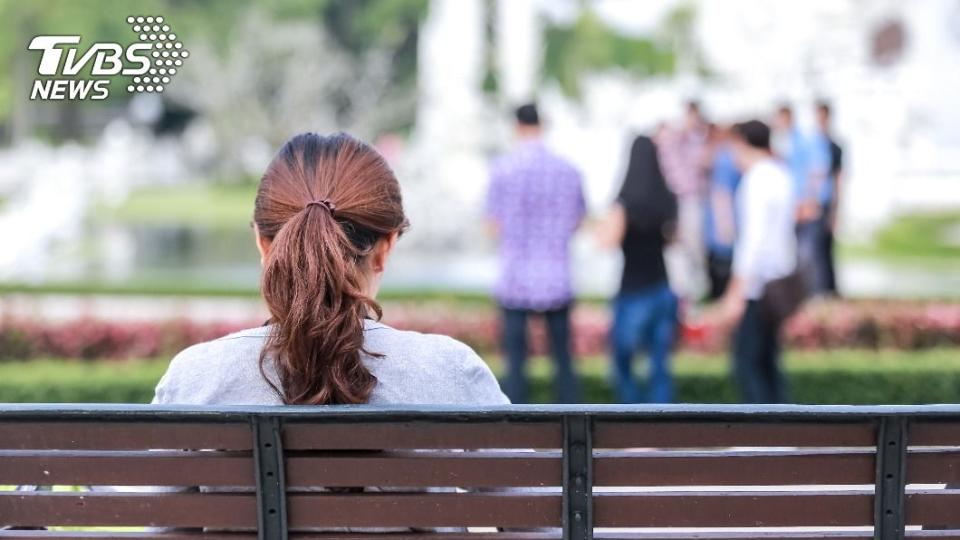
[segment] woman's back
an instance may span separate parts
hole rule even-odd
[[[624,266],[620,293],[639,291],[665,282],[667,277],[663,254],[669,227],[676,218],[677,212],[676,197],[668,190],[659,163],[656,147],[650,138],[642,135],[635,139],[631,149],[627,172],[618,197],[618,202],[623,208],[625,216],[625,227],[621,245],[624,256]]]
[[[366,320],[364,331],[364,349],[383,355],[376,357],[364,354],[361,360],[377,380],[367,403],[382,405],[492,405],[509,403],[487,365],[465,344],[445,336],[398,330],[378,322]],[[272,326],[264,326],[245,330],[188,348],[176,356],[157,387],[154,404],[280,405],[285,401],[264,377],[280,387],[272,358],[265,359],[261,374],[260,357]]]
[[[268,324],[191,347],[178,355],[157,387],[154,403],[205,404],[272,404],[311,405],[356,404],[497,404],[508,403],[489,369],[469,347],[448,337],[399,331],[378,322],[382,311],[375,299],[390,253],[409,224],[404,213],[400,186],[391,168],[375,149],[344,133],[327,136],[307,133],[294,136],[280,149],[262,176],[253,205],[254,235],[262,263],[261,292],[270,316]]]

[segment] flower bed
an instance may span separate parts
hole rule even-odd
[[[812,303],[788,323],[785,332],[787,347],[808,350],[828,348],[909,349],[960,346],[960,303],[933,303],[878,301],[845,301]],[[184,320],[149,322],[124,322],[84,319],[54,323],[32,320],[0,319],[0,359],[24,359],[44,357],[87,359],[114,358],[141,358],[170,356],[192,344],[213,339],[243,328],[258,325],[261,321],[252,321],[248,324],[226,323],[200,323]],[[389,303],[384,306],[385,322],[398,328],[449,335],[461,340],[484,354],[498,351],[498,313],[490,306],[464,306],[447,302]],[[601,355],[606,350],[609,313],[603,306],[581,305],[574,311],[574,351],[581,356]],[[727,330],[711,324],[683,327],[681,347],[701,352],[722,352],[726,349]],[[543,321],[533,320],[531,347],[537,355],[546,351]]]

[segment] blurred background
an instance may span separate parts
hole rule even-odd
[[[400,244],[383,284],[385,320],[398,327],[449,334],[470,343],[499,370],[497,312],[489,293],[497,271],[495,245],[484,233],[483,206],[490,159],[512,147],[512,108],[535,98],[541,110],[547,144],[581,169],[590,216],[607,210],[622,180],[632,136],[681,121],[685,103],[696,99],[710,122],[727,123],[750,117],[768,119],[782,102],[793,106],[799,126],[813,129],[815,102],[826,99],[832,106],[834,134],[845,150],[837,235],[839,299],[813,301],[786,328],[787,366],[795,401],[815,403],[957,402],[960,389],[960,0],[830,0],[801,2],[658,0],[449,0],[133,1],[0,1],[0,401],[146,401],[170,357],[183,347],[266,319],[258,296],[259,260],[249,225],[256,182],[276,149],[297,131],[347,131],[375,144],[397,170],[412,228]],[[161,14],[190,53],[162,92],[127,93],[128,76],[116,75],[107,100],[30,100],[41,53],[26,49],[34,35],[80,35],[84,43],[136,41],[126,17]],[[606,301],[617,289],[620,255],[598,251],[588,231],[574,240],[574,276],[579,303],[574,314],[574,346],[588,401],[610,401],[606,354],[609,319]],[[737,398],[728,376],[726,335],[707,327],[686,330],[675,364],[680,401],[721,402]],[[536,399],[550,400],[548,362],[534,362]],[[543,353],[542,329],[535,326],[534,352]]]

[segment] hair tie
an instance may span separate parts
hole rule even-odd
[[[316,200],[308,202],[305,206],[305,208],[315,205],[323,207],[327,209],[332,215],[336,208],[334,203],[328,199],[321,200]]]

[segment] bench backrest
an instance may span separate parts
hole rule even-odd
[[[485,527],[486,535],[582,539],[612,535],[648,538],[789,538],[810,537],[901,538],[916,525],[939,529],[937,536],[960,538],[960,491],[948,487],[960,483],[960,407],[872,408],[844,407],[511,407],[488,410],[388,410],[364,407],[200,408],[8,406],[0,409],[0,485],[67,486],[140,486],[116,491],[0,491],[0,526],[133,527],[201,528],[247,532],[202,534],[204,538],[286,538],[289,531],[346,528],[405,528],[404,535],[461,538],[466,533],[436,532],[442,527]],[[197,532],[4,530],[0,538],[196,538]],[[202,491],[175,490],[185,486],[205,486]]]

